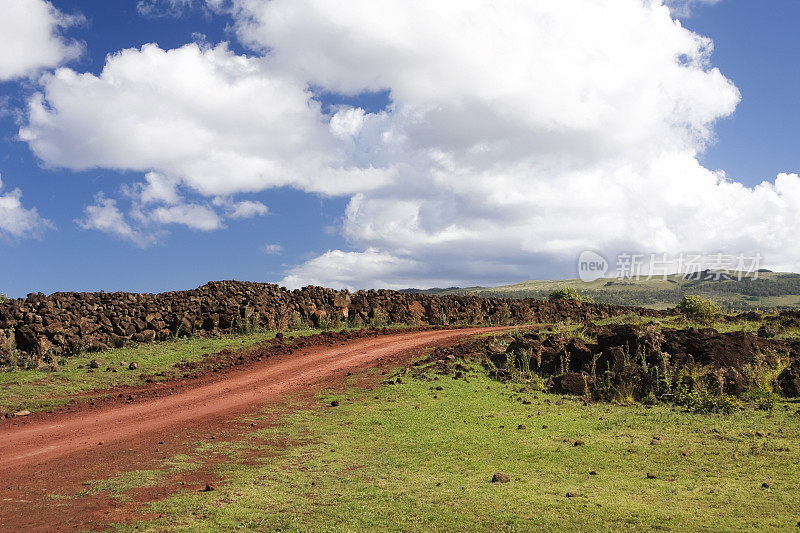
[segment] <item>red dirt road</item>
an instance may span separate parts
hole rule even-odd
[[[46,500],[48,494],[80,491],[80,483],[89,479],[106,478],[115,473],[154,465],[160,460],[189,446],[188,442],[225,429],[236,416],[258,412],[261,407],[278,403],[293,393],[312,394],[324,388],[340,384],[349,372],[357,373],[373,367],[390,368],[404,363],[425,348],[452,343],[462,337],[508,328],[474,328],[401,333],[354,340],[341,345],[310,348],[305,353],[276,357],[229,372],[173,387],[170,395],[128,404],[110,404],[99,408],[31,417],[29,420],[0,423],[0,524],[3,530],[16,529],[61,530],[90,525],[101,525],[103,515],[108,520],[121,518],[112,512],[113,502],[97,498],[84,509],[71,504],[73,513],[65,513]],[[78,509],[79,514],[68,519]]]

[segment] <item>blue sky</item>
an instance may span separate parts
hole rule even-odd
[[[302,186],[274,182],[221,194],[204,192],[197,179],[176,172],[182,202],[213,207],[214,197],[262,203],[269,212],[244,218],[224,218],[218,230],[198,231],[180,223],[144,225],[154,236],[145,247],[116,233],[87,228],[86,206],[98,204],[97,193],[113,198],[131,225],[135,224],[120,191],[142,182],[145,170],[104,165],[105,155],[94,152],[81,163],[94,168],[79,171],[63,168],[66,157],[38,157],[31,144],[18,138],[21,127],[32,126],[25,104],[45,83],[38,76],[54,70],[53,64],[0,83],[0,194],[20,188],[24,207],[52,223],[40,235],[4,236],[0,239],[0,291],[12,296],[63,290],[156,291],[191,288],[213,279],[241,279],[303,285],[305,282],[352,287],[490,284],[532,278],[572,277],[572,258],[577,250],[591,248],[611,252],[635,247],[647,251],[679,251],[707,246],[705,251],[716,251],[716,243],[681,237],[683,221],[670,218],[679,206],[654,207],[649,211],[654,229],[667,226],[669,238],[649,240],[615,228],[614,219],[602,223],[608,230],[594,234],[594,228],[578,228],[579,213],[538,208],[543,219],[514,214],[526,207],[502,198],[500,208],[482,203],[488,196],[478,185],[462,192],[457,185],[477,181],[484,185],[498,168],[518,168],[523,159],[485,152],[496,159],[474,178],[453,169],[447,178],[420,164],[420,155],[411,148],[383,149],[363,140],[368,125],[386,138],[386,133],[402,130],[415,148],[439,132],[434,148],[455,166],[474,156],[476,146],[494,145],[472,140],[469,151],[457,147],[463,141],[457,134],[479,122],[482,133],[496,127],[504,146],[513,144],[517,129],[504,108],[518,102],[510,99],[493,105],[465,96],[466,103],[439,116],[429,111],[434,97],[419,87],[405,87],[398,63],[376,64],[375,82],[368,73],[373,57],[346,63],[325,75],[329,63],[311,61],[302,73],[320,105],[319,120],[328,121],[340,109],[342,120],[354,116],[361,136],[351,145],[336,145],[335,153],[347,152],[349,166],[364,168],[393,169],[395,182],[377,189],[368,177],[357,186],[325,192],[324,185]],[[718,81],[703,81],[710,97],[701,99],[713,118],[701,142],[709,146],[698,154],[689,153],[687,161],[698,161],[706,170],[724,170],[729,179],[749,187],[798,171],[796,124],[800,124],[798,42],[799,3],[793,0],[773,0],[766,9],[762,2],[724,0],[713,5],[695,5],[691,16],[681,18],[685,27],[711,39],[716,46],[711,61],[741,92],[741,102],[716,108],[714,93],[726,89]],[[177,13],[142,14],[135,0],[117,2],[51,1],[65,15],[81,15],[85,19],[60,31],[63,38],[83,43],[81,56],[60,62],[67,68],[99,77],[109,54],[154,42],[162,50],[178,49],[189,42],[212,48],[220,42],[229,42],[229,54],[256,57],[306,57],[291,48],[316,29],[299,25],[281,37],[283,41],[258,41],[271,33],[243,26],[242,17],[271,29],[270,21],[218,7],[182,6]],[[796,198],[782,194],[790,212],[781,218],[789,227],[768,239],[776,249],[795,245],[788,238],[797,208]],[[560,141],[548,138],[532,126],[523,133],[536,139],[536,152]],[[494,190],[536,179],[534,171],[498,181]],[[746,251],[759,239],[726,240],[726,251]],[[551,229],[559,238],[546,243],[533,228],[559,223]],[[757,211],[770,203],[761,197],[751,200],[759,208],[742,222],[746,224],[763,219]],[[789,268],[796,264],[797,255],[773,256],[773,264]],[[90,106],[124,105],[112,99],[110,102],[80,102],[87,114],[98,111]],[[647,203],[658,193],[645,188],[630,204]],[[410,220],[395,206],[413,204],[418,209]],[[557,189],[559,182],[545,184],[532,202]],[[733,195],[725,205],[749,205],[751,198]],[[87,132],[65,122],[59,126],[77,137]],[[417,123],[398,123],[408,109],[416,113]],[[630,164],[653,170],[659,164],[637,160]],[[359,115],[345,115],[346,110],[361,110],[367,121],[358,122]],[[645,184],[654,180],[643,170],[635,175]],[[425,64],[417,67],[421,79],[429,71]],[[639,145],[620,148],[620,154],[629,154]],[[521,51],[519,61],[531,61],[527,51]],[[40,124],[39,138],[52,134]],[[454,134],[450,145],[438,139]],[[57,109],[57,103],[47,102],[45,109]],[[154,167],[159,173],[175,166]],[[628,118],[612,117],[612,125]],[[337,43],[346,52],[347,41]]]
[[[723,169],[732,176],[746,184],[753,185],[780,172],[796,172],[799,166],[797,142],[800,119],[800,100],[797,96],[797,88],[800,83],[800,62],[797,58],[800,50],[800,34],[792,30],[800,19],[800,3],[789,0],[771,1],[767,7],[761,3],[744,0],[726,0],[718,4],[695,9],[692,17],[684,21],[687,27],[712,38],[715,44],[714,63],[727,76],[735,82],[742,94],[742,100],[733,116],[720,122],[716,128],[718,139],[702,160],[710,167]]]

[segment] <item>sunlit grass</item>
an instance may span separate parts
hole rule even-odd
[[[277,442],[295,442],[293,446],[264,450],[261,465],[230,463],[219,470],[225,481],[214,493],[184,492],[152,505],[149,510],[164,515],[161,519],[125,526],[121,529],[202,531],[243,529],[297,531],[327,531],[622,530],[711,531],[793,529],[800,517],[800,439],[800,419],[793,404],[781,404],[771,413],[749,410],[726,416],[689,414],[672,408],[591,404],[540,393],[523,393],[474,372],[467,381],[443,378],[435,382],[404,377],[402,385],[384,385],[375,391],[356,390],[319,396],[320,407],[287,416],[279,427],[252,434],[259,443],[265,436]],[[510,474],[511,483],[495,485],[489,481],[497,470]],[[517,398],[529,399],[533,404],[524,406]],[[341,405],[329,407],[333,398]]]

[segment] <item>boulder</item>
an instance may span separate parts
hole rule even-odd
[[[510,482],[510,477],[508,474],[501,472],[496,472],[492,477],[491,482],[494,483],[506,483]]]
[[[777,382],[780,389],[784,396],[792,398],[800,397],[800,359],[795,359],[792,364],[780,373],[777,378]]]
[[[591,398],[595,389],[595,379],[590,375],[584,372],[568,372],[560,376],[553,377],[553,387],[556,392],[560,393],[569,394]]]

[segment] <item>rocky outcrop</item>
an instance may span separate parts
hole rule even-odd
[[[146,342],[180,336],[207,336],[262,327],[278,331],[305,325],[328,327],[341,325],[381,327],[390,324],[431,325],[464,324],[512,324],[532,322],[554,322],[569,319],[577,321],[608,317],[631,312],[631,308],[568,301],[514,300],[468,296],[431,296],[383,290],[360,291],[353,293],[317,287],[309,287],[291,291],[273,284],[232,281],[212,282],[193,290],[157,294],[113,293],[78,293],[30,294],[26,299],[11,299],[0,303],[0,365],[14,353],[36,359],[99,351],[133,342]],[[641,314],[658,315],[654,310],[636,309]]]
[[[506,347],[496,339],[484,341],[484,352],[494,367],[495,376],[511,376],[510,363],[517,369],[527,369],[549,378],[554,391],[598,398],[602,395],[596,386],[598,379],[604,379],[613,386],[624,386],[638,400],[661,388],[660,393],[668,392],[664,376],[682,381],[670,386],[683,385],[688,391],[698,388],[691,375],[691,369],[697,370],[696,376],[703,375],[707,389],[738,397],[758,379],[756,370],[765,366],[771,369],[780,369],[785,361],[792,363],[776,377],[777,388],[787,397],[800,397],[800,339],[769,339],[743,332],[719,332],[711,328],[659,329],[652,325],[614,324],[591,329],[596,337],[596,343],[562,333],[533,331],[508,339]]]

